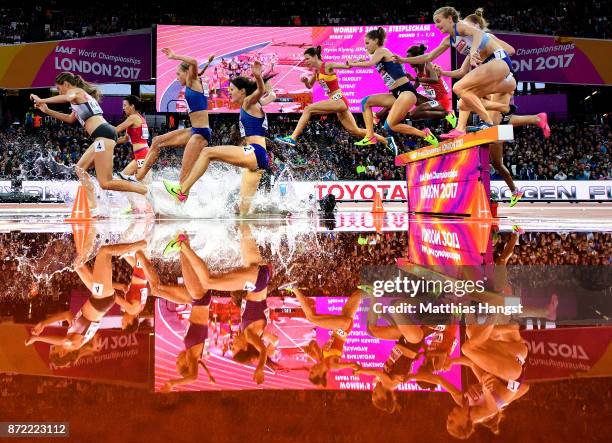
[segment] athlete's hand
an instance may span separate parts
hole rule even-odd
[[[255,370],[254,374],[253,379],[258,385],[263,383],[265,374],[264,373],[264,369],[263,367],[259,368],[259,367]]]
[[[432,64],[432,69],[433,67],[434,72],[436,72],[436,74],[441,75],[442,67],[440,65],[436,64]]]
[[[300,77],[300,81],[301,81],[306,84],[309,82],[309,78],[305,75]]]
[[[392,60],[394,63],[398,63],[398,64],[402,63],[402,58],[399,56],[395,54],[392,55]]]
[[[41,112],[47,114],[49,110],[49,109],[46,103],[40,102],[39,102],[35,104],[34,107]]]
[[[255,60],[252,65],[251,70],[253,76],[257,77],[261,77],[262,73],[262,65],[260,61]]]
[[[482,63],[482,60],[479,54],[477,53],[470,53],[470,65],[474,68],[478,66]]]
[[[40,97],[35,94],[30,94],[30,98],[36,105],[41,100]]]
[[[36,324],[31,331],[31,335],[33,336],[37,336],[41,334],[44,330],[45,329],[45,325],[41,322],[40,322]]]
[[[175,52],[170,48],[162,48],[162,53],[168,57],[170,59],[174,59],[175,55]]]
[[[491,374],[485,374],[481,376],[481,381],[484,389],[490,391],[494,390],[496,385],[498,381],[496,377]]]

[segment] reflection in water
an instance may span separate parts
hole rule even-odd
[[[609,377],[610,311],[610,256],[612,237],[609,233],[526,233],[516,226],[506,233],[487,223],[474,224],[417,218],[409,223],[408,232],[361,233],[335,232],[309,225],[250,223],[225,224],[201,222],[169,223],[96,224],[66,231],[0,234],[4,291],[1,300],[0,340],[2,344],[0,372],[37,375],[41,383],[52,375],[141,387],[157,392],[250,390],[255,389],[341,390],[370,392],[372,409],[400,416],[408,391],[430,391],[419,395],[453,399],[456,406],[438,401],[447,418],[435,424],[457,438],[467,438],[480,428],[497,434],[516,409],[541,382],[579,377]],[[454,285],[451,293],[429,287],[409,296],[389,290],[381,297],[375,280],[392,280],[398,276]],[[483,280],[484,291],[458,291],[457,281]],[[435,305],[437,314],[410,311],[399,306]],[[498,311],[479,311],[484,303]],[[450,306],[463,306],[457,313]]]

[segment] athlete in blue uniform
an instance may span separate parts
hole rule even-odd
[[[182,61],[176,71],[177,79],[181,85],[185,87],[185,96],[192,128],[178,129],[154,138],[144,164],[137,172],[136,179],[142,180],[159,157],[161,148],[170,147],[185,146],[180,175],[181,180],[185,179],[189,173],[193,164],[204,147],[210,146],[212,134],[209,124],[208,107],[208,84],[202,82],[201,77],[214,59],[214,55],[211,55],[202,70],[198,72],[198,61],[194,58],[175,54],[169,47],[161,50],[170,59]]]
[[[510,58],[500,41],[490,34],[461,21],[458,13],[454,8],[446,6],[435,11],[433,17],[436,28],[442,32],[449,35],[432,52],[415,57],[402,58],[396,57],[397,62],[416,64],[430,62],[438,57],[453,45],[459,53],[469,57],[470,63],[473,69],[458,82],[453,85],[453,92],[461,98],[466,110],[477,113],[482,121],[480,130],[494,125],[494,120],[480,99],[490,94],[497,94],[512,93],[514,89],[514,84],[505,80],[512,71],[512,67]]]
[[[268,123],[266,115],[259,101],[265,92],[265,87],[262,75],[262,68],[259,61],[255,61],[252,66],[252,71],[255,81],[241,76],[232,79],[229,89],[231,100],[241,106],[239,119],[241,136],[245,139],[246,144],[242,146],[220,146],[207,148],[203,150],[186,178],[181,177],[180,184],[176,185],[164,180],[165,189],[180,202],[184,202],[187,198],[190,189],[195,183],[206,171],[211,161],[219,161],[243,168],[243,175],[241,185],[240,215],[246,215],[250,208],[251,200],[256,191],[264,170],[269,169],[270,158],[266,150],[266,132],[268,128]]]
[[[400,122],[417,102],[417,93],[401,64],[394,63],[393,53],[385,47],[386,33],[384,29],[380,27],[367,33],[365,39],[365,47],[371,58],[365,61],[348,61],[347,65],[351,67],[362,67],[375,66],[382,78],[390,93],[376,94],[364,97],[362,101],[362,110],[366,128],[366,136],[354,145],[363,146],[375,144],[377,140],[374,136],[372,107],[391,108],[390,114],[384,126],[389,132],[398,132],[408,135],[412,135],[420,137],[431,144],[436,145],[437,141],[436,137],[428,128],[423,131]],[[388,146],[397,153],[397,146],[392,137],[388,137]]]

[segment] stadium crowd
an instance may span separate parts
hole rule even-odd
[[[609,124],[587,123],[578,119],[551,124],[552,135],[548,140],[542,137],[539,128],[525,127],[516,129],[516,142],[505,145],[504,162],[516,180],[612,180],[612,158],[609,151],[610,129]],[[273,174],[277,174],[288,167],[294,180],[401,180],[405,174],[403,170],[394,166],[394,154],[381,145],[364,149],[353,145],[354,140],[331,115],[311,122],[297,147],[292,148],[270,142],[269,147],[274,156]],[[68,167],[75,164],[90,143],[80,127],[62,124],[46,117],[38,128],[14,124],[0,132],[0,178],[7,179],[18,177],[25,179],[64,179],[73,177],[74,171]],[[230,115],[212,115],[213,145],[237,143],[236,116]],[[296,115],[269,115],[269,138],[288,133],[295,123]],[[115,148],[114,171],[120,170],[132,159],[131,146],[124,144]],[[164,151],[157,169],[161,170],[168,165],[180,165],[181,150],[169,149]],[[421,145],[408,137],[397,140],[401,151],[408,151]],[[151,129],[151,137],[168,131],[166,125]],[[492,179],[501,178],[492,170]]]
[[[193,3],[186,0],[176,0],[170,4],[156,0],[148,3],[146,8],[139,7],[137,2],[107,2],[107,7],[102,10],[96,5],[81,5],[74,9],[74,2],[59,0],[37,0],[24,7],[19,4],[0,7],[0,44],[6,44],[81,37],[122,32],[149,27],[153,24],[211,25],[303,26],[426,23],[431,22],[433,7],[431,2],[390,0],[379,6],[366,3],[333,3],[317,0],[305,3],[292,0],[281,3],[266,0],[236,8],[228,8],[226,3],[219,1],[207,3],[206,8],[194,8]],[[559,1],[555,5],[533,3],[527,0],[516,0],[509,10],[505,4],[491,0],[463,1],[460,9],[465,14],[470,13],[478,7],[484,7],[491,23],[491,29],[518,32],[602,38],[610,38],[612,31],[610,20],[610,5],[600,0],[582,2],[574,0]],[[245,17],[250,17],[246,24]]]

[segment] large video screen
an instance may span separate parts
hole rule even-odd
[[[257,59],[264,65],[264,77],[272,76],[269,82],[277,96],[276,101],[265,107],[268,113],[287,113],[300,112],[309,104],[327,98],[324,92],[316,83],[311,91],[300,81],[300,77],[311,74],[311,69],[304,64],[303,51],[312,46],[322,46],[322,60],[330,62],[343,62],[348,59],[359,59],[367,57],[364,42],[365,33],[378,26],[299,27],[216,27],[159,25],[157,29],[156,103],[158,112],[186,112],[187,108],[184,99],[184,89],[176,80],[177,61],[168,59],[160,50],[165,47],[170,47],[178,54],[197,58],[201,68],[212,54],[215,59],[202,78],[209,90],[209,111],[218,113],[238,111],[238,106],[229,102],[228,91],[230,79],[237,75],[250,75],[250,63]],[[337,71],[341,87],[350,104],[351,112],[361,112],[360,101],[365,96],[388,91],[374,66]],[[387,32],[386,48],[403,57],[410,46],[423,44],[433,50],[444,37],[432,24],[383,26]],[[450,50],[435,61],[444,68],[450,68]],[[406,71],[415,77],[414,69],[406,65]],[[421,87],[421,93],[428,94]]]
[[[320,389],[309,380],[309,370],[316,362],[306,350],[314,339],[322,348],[331,336],[330,330],[315,325],[306,319],[304,312],[294,297],[269,297],[267,304],[269,308],[267,332],[278,338],[275,352],[270,357],[265,368],[265,382],[259,386],[252,380],[256,361],[239,362],[232,358],[231,343],[240,326],[241,318],[240,309],[227,297],[212,296],[208,334],[203,354],[203,360],[215,381],[213,384],[203,369],[197,379],[175,389],[188,391],[201,390],[281,389]],[[161,299],[156,302],[155,317],[155,388],[157,392],[170,380],[178,378],[177,361],[180,353],[185,347],[183,342],[189,323],[190,306],[174,304]],[[396,355],[396,342],[370,336],[367,327],[368,305],[364,302],[355,315],[353,326],[347,337],[342,354],[342,361],[356,363],[364,368],[382,371],[387,361]],[[326,389],[367,391],[373,388],[375,381],[372,375],[356,374],[349,368],[329,371]],[[430,335],[425,342],[425,348],[432,349],[443,342],[452,343],[450,358],[459,357],[459,328],[455,325],[447,325],[446,330]],[[347,301],[347,297],[318,297],[311,300],[318,314],[337,315]],[[461,371],[459,366],[454,366],[440,374],[460,390],[461,384]],[[416,382],[406,381],[397,386],[397,391],[419,391],[423,390]],[[419,356],[413,363],[413,373],[425,362],[423,356]],[[436,391],[443,392],[443,388],[437,386]]]

